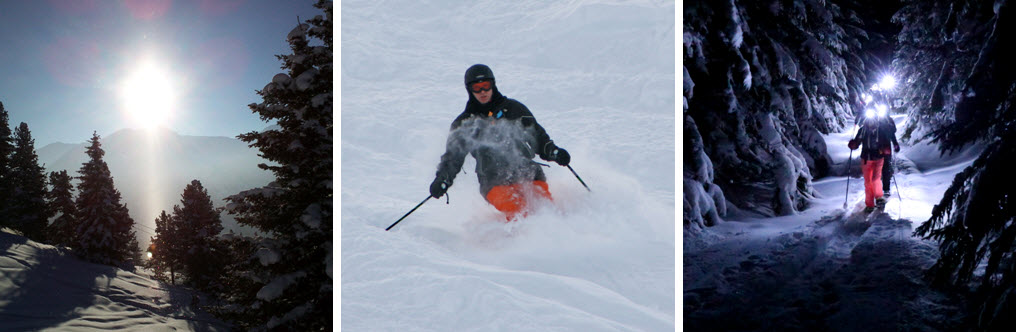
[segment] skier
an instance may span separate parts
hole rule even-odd
[[[533,115],[522,103],[504,96],[499,92],[491,68],[482,64],[476,64],[467,69],[464,80],[469,98],[464,111],[452,123],[446,146],[446,151],[441,157],[434,180],[430,186],[431,197],[439,198],[446,193],[460,169],[468,153],[476,159],[475,171],[479,182],[481,195],[498,210],[504,213],[507,221],[513,221],[521,214],[525,216],[530,201],[536,199],[552,199],[545,176],[539,164],[532,160],[538,154],[543,160],[552,161],[566,167],[571,159],[567,151],[556,146],[544,129],[536,121]]]
[[[882,171],[884,166],[884,157],[891,154],[892,149],[898,152],[900,148],[895,136],[895,124],[889,126],[883,118],[888,116],[876,113],[870,109],[866,114],[859,130],[854,139],[848,141],[848,146],[852,151],[863,145],[860,156],[865,185],[865,212],[871,212],[877,204],[881,208],[885,203],[884,193],[882,189],[883,183]]]
[[[887,115],[888,107],[893,103],[885,93],[874,93],[869,97],[875,100],[872,104],[871,100],[865,100],[866,104],[875,106],[879,110],[875,114],[879,121],[880,129],[889,131],[894,145],[899,146],[895,136],[897,129],[894,121],[891,117]],[[893,175],[892,158],[893,157],[891,152],[884,155],[881,177],[883,192],[883,196],[887,197],[891,196],[890,183]],[[868,117],[858,117],[854,125],[859,125]]]
[[[885,153],[883,160],[883,165],[881,175],[881,179],[884,197],[891,197],[890,183],[894,172],[892,164],[893,153]],[[897,129],[894,120],[889,116],[884,116],[881,122],[879,121],[880,130],[888,131],[894,146],[894,152],[900,152],[899,144],[896,138],[896,133]]]

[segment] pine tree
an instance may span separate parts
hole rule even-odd
[[[254,296],[265,284],[263,280],[267,280],[271,275],[262,269],[261,259],[256,253],[260,250],[264,253],[270,252],[270,248],[275,247],[270,240],[259,237],[247,237],[235,234],[231,232],[221,237],[225,261],[223,271],[219,280],[219,288],[216,292],[219,298],[227,304],[222,306],[213,306],[209,308],[212,313],[228,321],[232,321],[238,330],[254,330],[258,328],[263,328],[264,320],[254,320],[249,316],[256,311],[244,307],[238,308],[227,303],[238,304],[252,304]],[[269,255],[261,255],[266,258],[266,263],[270,262],[273,257]]]
[[[128,260],[131,265],[127,267],[133,272],[137,266],[141,266],[144,264],[143,257],[144,253],[138,241],[136,235],[135,237],[131,237],[127,247],[129,252],[128,256]]]
[[[233,298],[242,309],[238,316],[255,326],[271,329],[298,330],[332,329],[332,273],[331,269],[332,207],[332,46],[332,2],[320,0],[315,6],[325,11],[325,17],[319,15],[292,30],[288,36],[293,54],[279,56],[288,72],[276,75],[258,94],[265,100],[259,104],[251,104],[250,108],[264,120],[277,122],[279,129],[241,134],[239,138],[260,150],[262,156],[278,165],[272,166],[262,164],[258,166],[274,173],[276,180],[265,187],[245,191],[227,198],[229,212],[236,215],[237,222],[265,231],[275,245],[259,249],[260,267],[269,276],[255,294],[245,294]],[[311,46],[307,36],[323,41],[323,45]]]
[[[715,223],[721,218],[716,207],[726,205],[723,199],[738,208],[766,215],[788,215],[805,209],[815,194],[811,180],[829,174],[832,163],[821,135],[846,129],[871,79],[865,73],[873,64],[866,45],[868,38],[865,22],[855,11],[858,5],[840,6],[851,1],[818,2],[798,1],[689,1],[684,4],[683,74],[685,106],[683,119],[693,122],[685,126],[697,131],[685,135],[701,138],[699,143],[686,142],[684,151],[695,151],[693,158],[685,158],[685,197],[692,198],[686,201],[684,215],[691,216],[687,225],[692,228]]]
[[[221,210],[213,206],[210,196],[198,180],[193,180],[184,190],[181,196],[181,205],[174,206],[173,219],[177,224],[176,244],[180,249],[178,256],[182,264],[183,271],[191,284],[200,289],[204,289],[217,277],[221,263],[218,258],[223,254],[217,250],[219,246],[216,238],[222,230],[220,214]]]
[[[177,223],[164,209],[155,221],[156,225],[156,235],[151,240],[153,247],[151,259],[147,262],[146,266],[154,270],[156,279],[166,281],[164,275],[168,272],[170,276],[169,281],[175,285],[176,274],[181,270],[180,255],[178,236],[179,231]]]
[[[0,228],[9,226],[9,219],[8,210],[9,200],[13,192],[13,184],[9,175],[11,167],[10,160],[12,154],[14,150],[14,146],[9,125],[9,115],[0,101]]]
[[[894,15],[894,21],[902,26],[899,36],[894,66],[899,68],[899,82],[910,82],[907,88],[900,91],[907,106],[910,120],[902,129],[904,142],[916,143],[931,140],[950,131],[942,131],[960,115],[955,113],[959,101],[963,99],[964,89],[981,54],[981,49],[986,43],[994,23],[991,19],[994,15],[986,15],[994,9],[990,2],[971,2],[962,4],[951,1],[904,1],[905,5]],[[984,120],[989,117],[975,120]]]
[[[1010,15],[1016,14],[1013,3],[983,1],[909,1],[897,15],[898,22],[903,23],[902,44],[896,58],[913,84],[909,89],[915,105],[910,109],[912,122],[926,122],[915,127],[915,132],[928,132],[943,152],[955,151],[975,142],[988,142],[987,147],[972,164],[956,176],[940,202],[932,209],[932,217],[915,230],[915,234],[939,241],[940,259],[928,270],[928,278],[937,286],[964,288],[974,285],[974,298],[970,301],[978,312],[969,329],[982,331],[1009,330],[1016,321],[1012,314],[1016,304],[1016,211],[1016,177],[1011,170],[1013,157],[1016,152],[1016,66],[1012,63],[1016,50],[1006,44],[1013,39],[1016,28]]]
[[[48,237],[52,244],[60,246],[69,246],[75,243],[77,223],[75,217],[76,209],[72,192],[73,188],[71,183],[71,179],[66,170],[59,171],[50,173],[50,183],[52,188],[48,196],[50,210],[59,214],[49,226],[48,233]]]
[[[78,240],[74,248],[82,256],[94,262],[115,265],[128,261],[131,256],[130,240],[136,236],[133,230],[134,222],[129,215],[127,207],[121,203],[121,194],[115,187],[107,164],[102,159],[104,152],[101,147],[99,134],[94,133],[86,152],[90,159],[79,170],[78,196],[76,202],[78,226],[76,230]]]
[[[46,177],[43,167],[39,166],[34,147],[34,142],[27,124],[23,122],[15,130],[15,150],[11,158],[10,181],[13,185],[13,196],[9,198],[8,211],[9,222],[27,237],[40,242],[44,240],[45,231],[49,218],[52,214],[45,199],[47,195],[46,186]]]

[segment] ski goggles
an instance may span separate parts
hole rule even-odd
[[[477,82],[470,85],[470,90],[474,93],[478,93],[482,92],[489,91],[491,90],[493,85],[491,81],[479,81],[481,82]]]

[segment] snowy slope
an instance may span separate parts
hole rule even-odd
[[[962,316],[960,302],[929,287],[922,278],[923,273],[938,257],[937,243],[910,236],[914,229],[927,219],[956,174],[972,162],[978,146],[950,155],[940,156],[937,151],[922,145],[915,147],[904,147],[896,163],[898,171],[885,214],[867,219],[857,212],[864,206],[864,195],[856,151],[853,156],[848,190],[847,177],[835,176],[817,181],[814,186],[821,195],[811,208],[798,215],[764,219],[730,221],[708,229],[702,243],[683,247],[685,329],[785,330],[790,329],[844,331],[871,330],[951,330]],[[854,131],[825,136],[836,169],[843,175],[850,152],[846,146]],[[897,123],[907,120],[906,116],[894,116]]]
[[[670,331],[675,328],[674,91],[674,2],[664,1],[615,2],[471,1],[457,7],[428,2],[344,1],[342,5],[342,278],[342,328],[355,331],[500,331],[550,330],[571,331]],[[476,62],[492,67],[501,92],[524,103],[559,146],[571,152],[573,168],[593,190],[588,193],[567,169],[556,165],[545,169],[555,202],[516,224],[506,225],[480,195],[470,156],[449,192],[450,202],[431,200],[388,233],[384,229],[426,197],[452,120],[463,110],[467,97],[462,80],[464,70]]]
[[[141,271],[131,272],[108,266],[89,263],[76,259],[72,253],[47,245],[28,240],[23,237],[0,231],[0,331],[30,331],[43,330],[66,331],[97,331],[120,330],[143,331],[177,331],[181,330],[226,331],[228,326],[205,313],[194,310],[198,303],[188,291],[152,280]]]

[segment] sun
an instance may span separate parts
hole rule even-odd
[[[146,61],[137,66],[134,70],[130,71],[121,84],[120,91],[123,109],[134,125],[149,129],[165,125],[175,107],[175,91],[171,77],[165,66],[153,61]]]

